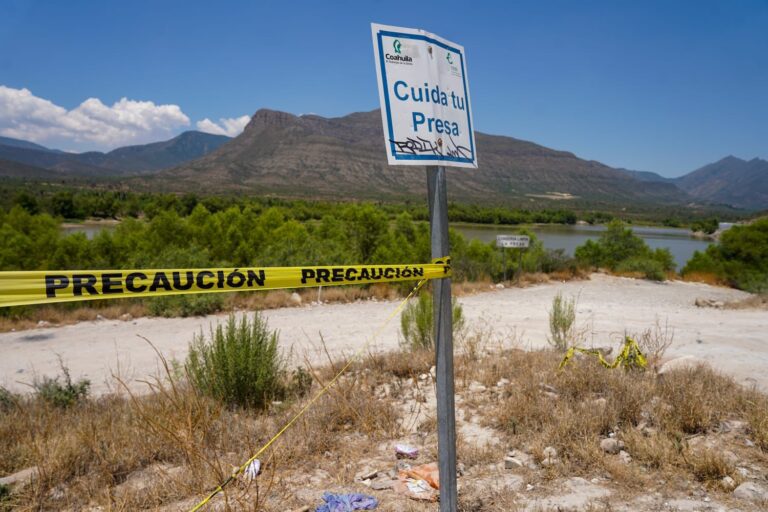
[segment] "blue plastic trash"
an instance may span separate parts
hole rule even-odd
[[[373,510],[378,506],[378,502],[376,498],[371,496],[360,494],[335,494],[328,492],[324,492],[323,499],[326,503],[319,506],[315,512],[352,512],[358,510]]]

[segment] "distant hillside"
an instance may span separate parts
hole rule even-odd
[[[756,210],[768,209],[768,161],[757,158],[747,161],[733,156],[729,156],[717,162],[705,166],[675,180],[676,185],[694,197],[712,202],[728,204],[737,207]]]
[[[52,179],[62,176],[57,172],[12,161],[0,159],[0,177],[4,177],[28,179]]]
[[[675,179],[664,177],[656,173],[648,171],[638,171],[621,168],[618,168],[617,170],[639,181],[652,182],[672,183]]]
[[[380,114],[378,110],[329,119],[314,115],[299,116],[265,109],[258,111],[240,136],[205,157],[159,173],[148,179],[153,183],[161,182],[164,187],[192,190],[204,183],[207,190],[226,191],[237,190],[299,196],[346,198],[393,198],[422,197],[426,188],[423,168],[388,166],[385,156]],[[529,142],[503,136],[489,135],[477,132],[476,137],[480,167],[476,170],[449,168],[449,193],[453,199],[502,202],[512,200],[533,204],[539,200],[562,201],[564,207],[573,201],[616,203],[650,203],[683,204],[691,199],[672,184],[639,181],[598,162],[583,160],[568,152],[554,150]]]
[[[27,149],[31,149],[49,152],[61,152],[58,150],[54,150],[50,149],[38,144],[23,140],[0,136],[0,145]]]
[[[107,153],[91,152],[77,154],[56,151],[31,143],[14,139],[0,138],[0,159],[16,162],[61,173],[70,176],[126,176],[153,172],[204,156],[229,141],[229,137],[194,131],[189,131],[167,141],[119,148]]]

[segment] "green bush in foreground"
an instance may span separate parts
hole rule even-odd
[[[573,332],[576,315],[575,307],[577,302],[574,297],[565,299],[559,291],[553,299],[552,308],[549,312],[550,335],[547,339],[550,344],[558,350],[563,351],[569,349],[569,344],[573,343]]]
[[[433,302],[432,295],[428,293],[421,293],[417,300],[410,301],[402,312],[401,319],[401,330],[404,340],[404,345],[411,349],[431,349],[435,347],[433,328]],[[464,325],[463,308],[453,298],[452,303],[452,324],[454,334],[460,332]]]
[[[90,381],[86,379],[81,379],[76,382],[72,381],[68,368],[60,361],[60,365],[63,376],[63,383],[59,377],[52,378],[48,377],[44,377],[42,381],[35,381],[33,385],[38,397],[47,403],[56,407],[66,408],[73,406],[87,398],[90,388]]]
[[[266,408],[273,399],[282,399],[287,391],[283,381],[285,372],[284,362],[278,348],[278,332],[269,330],[266,322],[259,313],[255,313],[250,321],[245,315],[239,323],[232,314],[224,325],[220,324],[206,338],[202,333],[194,338],[186,362],[186,369],[193,387],[202,393],[227,404],[247,407]]]

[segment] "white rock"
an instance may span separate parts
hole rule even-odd
[[[371,480],[377,477],[379,472],[374,469],[367,468],[355,475],[355,481],[360,481]]]
[[[730,491],[734,489],[735,489],[736,485],[735,481],[729,476],[725,476],[721,481],[721,485],[725,490]]]
[[[761,503],[768,500],[768,491],[764,487],[757,483],[752,481],[745,482],[738,486],[733,492],[734,497],[747,501],[757,503]]]
[[[623,447],[623,443],[618,440],[614,438],[604,438],[600,443],[600,447],[605,453],[614,454],[618,454]]]
[[[514,469],[519,468],[524,466],[523,462],[513,457],[505,457],[504,461],[504,465],[505,469]]]
[[[510,380],[505,378],[501,378],[496,384],[497,387],[501,388],[506,386],[510,384]]]
[[[619,453],[619,459],[625,464],[629,464],[632,462],[632,458],[630,454],[627,452],[623,450],[622,449]]]
[[[549,447],[544,448],[543,452],[542,452],[544,459],[555,458],[559,455],[558,454],[557,450],[553,447],[551,446],[547,446]]]
[[[468,387],[469,391],[474,392],[482,392],[486,391],[487,388],[483,385],[478,382],[474,381],[472,381],[469,385]]]
[[[541,461],[541,466],[544,467],[556,466],[560,463],[559,459],[555,457],[551,458],[548,458]]]
[[[17,485],[26,485],[38,477],[38,467],[31,467],[19,471],[10,475],[0,478],[0,485],[10,486]]]
[[[541,466],[546,467],[554,466],[559,464],[558,453],[554,447],[548,446],[542,452],[543,458],[541,462]]]
[[[550,385],[542,383],[539,386],[542,391],[550,393],[558,394],[558,390],[554,387]]]
[[[293,292],[290,297],[290,303],[294,304],[295,305],[301,305],[302,303],[302,299],[300,295],[296,292]]]
[[[43,327],[47,327],[51,324],[50,323],[44,320],[40,320],[39,322],[38,320],[37,326],[42,328]]]

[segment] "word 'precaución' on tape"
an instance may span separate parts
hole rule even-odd
[[[140,297],[151,297],[183,294],[265,290],[420,280],[451,277],[450,257],[434,259],[430,264],[322,266],[292,267],[180,269],[144,270],[52,271],[34,271],[0,272],[0,307],[89,300]]]

